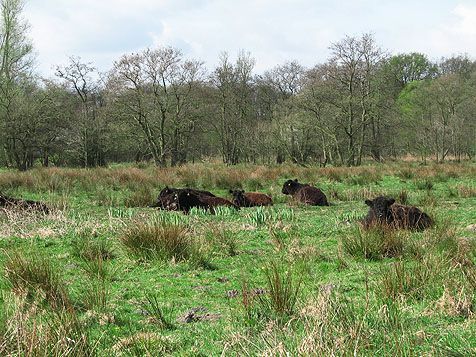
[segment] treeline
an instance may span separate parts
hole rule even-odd
[[[92,64],[82,62],[80,58],[72,57],[67,65],[57,67],[54,78],[40,78],[34,72],[33,46],[27,36],[27,25],[21,17],[22,0],[1,0],[2,14],[0,40],[0,142],[2,149],[0,164],[25,170],[35,165],[77,166],[92,167],[109,163],[149,160],[160,166],[176,165],[219,156],[226,165],[246,162],[349,165],[360,165],[363,159],[370,157],[377,161],[409,155],[443,161],[449,157],[458,159],[473,158],[476,153],[476,62],[463,55],[445,58],[434,64],[422,53],[390,55],[376,44],[372,35],[365,34],[359,37],[347,37],[330,45],[330,56],[326,62],[307,69],[294,60],[273,68],[260,75],[254,73],[254,60],[250,53],[242,52],[233,61],[225,52],[220,58],[218,66],[210,70],[199,60],[187,58],[177,49],[169,47],[150,48],[138,53],[126,54],[118,58],[108,73],[98,73]]]

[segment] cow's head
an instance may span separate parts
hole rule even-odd
[[[246,199],[244,193],[246,192],[243,190],[229,190],[229,193],[232,195],[234,204],[241,207],[245,205],[245,203]]]
[[[288,195],[293,195],[301,186],[301,185],[298,181],[298,179],[293,179],[295,180],[287,180],[284,184],[282,189],[282,193]]]
[[[373,212],[378,221],[384,221],[388,223],[392,222],[392,217],[391,206],[395,203],[395,199],[389,197],[383,196],[379,196],[372,200],[366,199],[364,204],[368,205]]]

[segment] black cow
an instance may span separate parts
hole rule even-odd
[[[245,207],[266,206],[274,204],[271,197],[265,194],[256,192],[246,192],[246,194],[244,190],[229,190],[229,192],[233,197],[233,203],[240,207]]]
[[[214,208],[220,206],[225,206],[234,208],[239,210],[239,207],[234,204],[230,201],[226,199],[220,197],[205,195],[198,193],[194,190],[188,189],[185,189],[177,191],[173,194],[173,206],[178,210],[188,213],[191,208],[195,207],[200,208],[214,212]]]
[[[19,199],[3,195],[0,195],[0,207],[9,208],[18,208],[24,210],[38,211],[43,213],[48,214],[50,211],[47,205],[41,202],[30,200]]]
[[[302,184],[298,182],[298,178],[293,180],[289,180],[285,182],[282,189],[282,193],[287,195],[291,195],[294,199],[302,203],[310,205],[319,206],[329,206],[326,195],[319,189],[315,187],[311,186],[307,184]]]
[[[181,191],[192,192],[199,195],[207,196],[212,197],[216,197],[212,192],[188,188],[173,188],[166,186],[158,195],[156,203],[149,207],[155,207],[160,209],[171,210],[177,210],[176,203],[174,200],[174,194]]]
[[[415,230],[423,230],[432,226],[434,221],[425,213],[416,207],[398,204],[396,204],[394,198],[383,196],[379,196],[372,200],[365,200],[365,204],[369,206],[369,212],[362,222],[364,227],[366,228],[377,225],[383,225],[395,228],[399,228]]]

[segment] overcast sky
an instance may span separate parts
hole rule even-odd
[[[329,54],[328,46],[346,35],[359,35],[365,32],[373,33],[379,45],[391,53],[417,51],[425,53],[432,59],[463,53],[476,57],[476,0],[253,0],[39,0],[27,0],[24,14],[31,26],[31,36],[38,56],[38,70],[45,76],[52,75],[54,66],[66,63],[68,56],[79,56],[86,62],[92,62],[99,70],[106,71],[123,54],[158,45],[170,45],[181,49],[186,56],[201,59],[211,68],[216,64],[220,52],[227,51],[234,57],[240,49],[249,50],[256,60],[256,71],[260,72],[289,60],[297,60],[307,66],[325,61]]]

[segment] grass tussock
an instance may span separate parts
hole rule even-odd
[[[448,316],[455,317],[470,318],[474,317],[476,310],[476,298],[474,290],[465,286],[446,286],[440,299],[439,298],[435,305],[436,310]]]
[[[268,294],[264,295],[260,295],[260,300],[262,305],[269,310],[274,312],[278,316],[292,316],[295,311],[296,305],[300,297],[299,295],[301,290],[302,276],[295,276],[292,267],[289,266],[285,268],[272,261],[264,270],[264,274],[266,279],[266,283]]]
[[[250,289],[247,281],[243,282],[241,291],[242,299],[242,304],[245,314],[245,318],[248,324],[254,326],[264,322],[273,320],[282,323],[286,322],[295,314],[297,304],[301,298],[300,293],[301,293],[302,275],[296,274],[292,266],[285,267],[274,262],[270,262],[267,266],[263,268],[266,284],[264,289]]]
[[[154,259],[178,262],[187,261],[200,266],[207,266],[207,258],[201,248],[190,236],[185,226],[154,221],[149,222],[133,222],[125,229],[119,239],[122,244],[129,253],[138,258],[147,260]]]
[[[157,259],[169,260],[173,259],[177,261],[188,259],[190,256],[191,242],[187,235],[185,226],[165,223],[151,222],[136,222],[128,226],[121,236],[120,240],[124,247],[133,255],[147,259]]]
[[[35,301],[31,303],[25,294],[16,295],[10,294],[4,300],[2,322],[0,328],[0,355],[5,356],[89,356],[95,355],[96,345],[92,341],[86,328],[72,311],[60,310],[53,313],[42,308]]]
[[[463,198],[469,198],[476,197],[476,187],[464,185],[461,185],[457,186],[458,197]]]
[[[422,299],[426,297],[434,298],[442,287],[444,279],[447,275],[449,268],[448,262],[440,257],[432,254],[427,254],[423,259],[412,262],[407,262],[399,260],[381,268],[380,276],[382,277],[378,284],[381,288],[381,293],[385,298],[398,299]]]
[[[147,185],[143,185],[133,190],[131,194],[125,198],[124,203],[124,207],[146,207],[151,205],[154,201],[157,195],[157,192],[154,192],[153,188]]]
[[[72,239],[71,243],[73,250],[73,254],[77,257],[83,260],[88,261],[97,261],[100,259],[104,261],[112,259],[115,257],[112,246],[111,242],[106,239],[106,238],[98,236],[98,234],[89,230],[80,232]]]
[[[112,348],[110,352],[111,355],[120,356],[159,356],[170,355],[178,348],[177,343],[174,339],[168,336],[164,336],[161,334],[149,332],[138,332],[129,337],[119,339]]]
[[[101,279],[91,281],[86,285],[87,289],[83,294],[81,300],[82,307],[86,308],[88,310],[106,311],[108,304],[110,300],[111,292],[111,287],[110,280],[103,278],[99,278]]]
[[[268,224],[274,224],[280,222],[291,222],[295,220],[295,213],[293,208],[282,208],[280,209],[272,207],[255,207],[247,216],[249,221],[253,226],[258,227]]]
[[[431,191],[434,187],[434,182],[429,179],[424,179],[426,180],[419,181],[415,181],[415,185],[417,189],[422,190]]]
[[[349,299],[345,297],[335,288],[323,288],[296,313],[292,322],[283,325],[276,321],[270,320],[259,332],[253,331],[246,335],[237,335],[225,346],[225,350],[230,351],[236,354],[282,356],[294,355],[313,356],[379,355],[414,355],[417,341],[411,324],[402,310],[400,305],[392,300],[383,301],[375,301],[372,305]]]
[[[220,254],[232,257],[239,254],[238,243],[238,238],[237,233],[227,229],[223,229],[222,227],[215,227],[210,229],[207,233],[206,238],[215,248]]]
[[[360,227],[355,230],[351,234],[345,235],[341,238],[341,244],[344,251],[351,256],[362,258],[369,260],[379,260],[388,257],[398,257],[402,256],[406,253],[412,253],[416,254],[414,247],[410,239],[410,232],[400,230],[396,230],[385,227],[376,226],[369,229],[364,229]]]
[[[50,259],[44,256],[33,253],[28,255],[19,251],[14,251],[6,253],[6,261],[4,265],[5,277],[12,287],[13,291],[20,294],[24,293],[31,298],[38,300],[44,300],[54,309],[63,309],[72,310],[72,304],[64,282],[59,273],[53,266]]]

